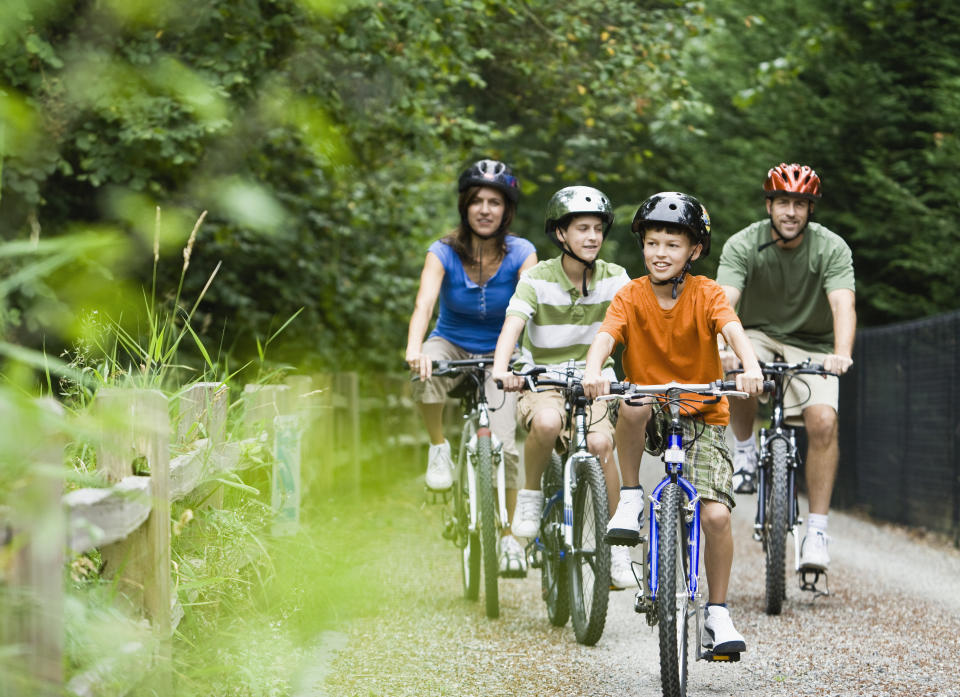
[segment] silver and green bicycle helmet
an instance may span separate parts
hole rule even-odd
[[[597,215],[603,222],[603,238],[605,239],[614,221],[613,208],[608,197],[602,192],[595,188],[587,186],[570,186],[557,191],[547,204],[545,224],[545,232],[549,239],[564,253],[582,264],[588,269],[592,269],[595,262],[588,262],[578,257],[561,241],[556,233],[557,229],[565,229],[573,217],[579,215]],[[587,296],[586,275],[584,273],[583,286],[583,295]]]

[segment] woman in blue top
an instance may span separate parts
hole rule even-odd
[[[451,488],[453,466],[449,444],[443,436],[442,413],[447,391],[452,387],[451,379],[431,377],[431,361],[493,355],[507,308],[521,273],[538,262],[532,243],[507,231],[515,213],[519,190],[518,182],[507,165],[495,160],[479,160],[460,175],[458,206],[460,225],[443,238],[432,243],[427,253],[409,326],[406,360],[411,370],[422,378],[414,384],[414,398],[418,403],[430,440],[426,480],[427,488],[442,491]],[[492,406],[503,405],[491,413],[491,428],[502,443],[507,487],[506,495],[509,517],[513,518],[517,490],[522,483],[515,437],[515,393],[505,394],[489,379],[485,387]],[[524,550],[505,524],[500,545],[500,571],[506,575],[523,576],[527,572]],[[423,341],[438,298],[440,302],[438,320],[427,340]]]

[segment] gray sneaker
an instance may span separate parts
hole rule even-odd
[[[818,530],[814,530],[805,535],[801,543],[800,568],[812,569],[822,571],[827,571],[830,561],[828,549],[829,537],[822,531]]]

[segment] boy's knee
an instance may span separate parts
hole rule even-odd
[[[722,533],[726,530],[730,529],[731,523],[731,512],[726,505],[715,501],[710,501],[701,506],[701,525],[707,534],[711,534]]]
[[[563,423],[561,415],[553,409],[542,409],[533,415],[530,425],[530,431],[540,435],[554,438],[560,433]]]
[[[590,452],[598,456],[602,462],[607,460],[612,455],[613,449],[613,444],[609,436],[603,433],[588,433],[587,438],[588,448]]]

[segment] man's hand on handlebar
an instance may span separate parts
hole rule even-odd
[[[724,373],[728,373],[741,367],[740,361],[734,351],[729,348],[725,348],[719,352]]]
[[[852,365],[853,362],[851,357],[837,354],[828,354],[823,361],[823,369],[837,375],[842,375],[846,373]]]

